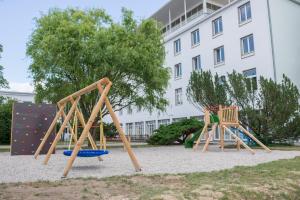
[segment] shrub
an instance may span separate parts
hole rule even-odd
[[[180,144],[184,143],[185,140],[190,134],[195,132],[203,128],[204,124],[203,122],[199,121],[196,119],[186,119],[181,121],[173,123],[169,125],[161,125],[158,129],[154,131],[154,134],[146,141],[150,144],[155,145],[170,145],[175,143],[176,142],[180,143]]]
[[[10,144],[11,128],[12,110],[13,100],[3,98],[2,96],[0,99],[0,144]]]

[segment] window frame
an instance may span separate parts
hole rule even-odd
[[[223,44],[222,46],[220,46],[214,49],[213,51],[214,59],[214,63],[215,67],[218,66],[225,64],[225,48]],[[220,62],[218,62],[217,52],[219,49],[223,49],[223,60],[221,61],[222,56],[222,52],[220,50]]]
[[[178,88],[176,89],[175,90],[175,106],[179,106],[183,104],[182,93],[183,95],[183,89],[182,88]],[[180,93],[177,91],[182,91]]]
[[[176,80],[182,78],[182,64],[180,63],[178,63],[174,65],[174,79]],[[177,69],[177,65],[179,69],[179,71]],[[181,72],[179,73],[181,74],[177,74],[177,72]]]
[[[252,21],[252,9],[250,1],[247,2],[238,7],[238,19],[239,25],[242,25]],[[242,17],[242,9],[244,9],[245,13],[245,19],[243,22]],[[250,9],[250,18],[248,15],[247,9],[247,5],[249,5]]]
[[[245,36],[241,38],[240,39],[240,43],[241,53],[241,57],[243,58],[248,57],[255,54],[255,48],[254,39],[254,35],[252,34],[250,34]],[[246,49],[248,50],[245,54],[244,43],[244,39],[247,39],[247,44],[248,48]],[[252,36],[253,50],[251,50],[251,46],[250,39]]]
[[[200,43],[200,32],[199,28],[191,32],[191,46],[194,47],[199,45]],[[199,39],[196,41],[194,41],[194,34],[197,33],[199,34],[196,34],[196,39]]]
[[[181,39],[179,38],[175,40],[173,44],[174,48],[174,55],[176,55],[180,54],[182,49],[181,48]],[[178,52],[177,49],[177,41],[178,43]]]
[[[200,71],[202,68],[202,64],[201,55],[200,54],[192,58],[192,67],[194,71]],[[198,63],[199,67],[198,69],[196,65],[195,62],[196,64],[195,59],[196,61],[198,57],[199,58],[198,61],[199,65]]]
[[[212,32],[213,38],[218,37],[216,36],[222,35],[224,30],[222,16],[221,16],[217,18],[212,21]],[[215,26],[215,22],[216,22],[219,21],[218,25],[218,30],[220,31],[218,32],[216,32]],[[223,29],[221,30],[219,30],[219,29]],[[221,27],[220,25],[221,23]]]

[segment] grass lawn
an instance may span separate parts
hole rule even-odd
[[[300,195],[300,157],[289,160],[281,160],[259,165],[254,167],[236,167],[232,169],[215,172],[171,175],[162,175],[142,176],[144,175],[114,177],[101,179],[88,178],[82,179],[70,179],[54,182],[16,183],[10,184],[0,184],[0,199],[28,199],[32,200],[37,199],[109,199],[166,199],[170,200],[175,199],[203,199],[207,200],[214,199],[247,199],[251,200],[258,199],[299,199]]]

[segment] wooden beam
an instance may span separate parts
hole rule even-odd
[[[69,101],[71,98],[75,99],[80,96],[87,93],[91,92],[93,90],[97,89],[97,84],[106,85],[110,82],[108,78],[103,78],[96,82],[76,92],[62,99],[58,102],[58,104],[62,104]]]
[[[40,153],[40,152],[45,144],[48,138],[52,132],[56,125],[57,121],[60,117],[64,108],[65,108],[65,104],[61,105],[59,105],[59,110],[56,114],[56,115],[53,120],[44,137],[43,138],[43,139],[39,146],[34,155],[34,158],[37,159],[37,158]]]
[[[211,130],[204,146],[202,152],[206,152],[208,148],[208,147],[213,135],[214,135],[216,130],[217,124],[215,123],[212,128],[212,130]]]
[[[94,107],[86,125],[75,147],[72,152],[71,156],[68,161],[66,168],[64,169],[63,176],[61,177],[66,177],[72,166],[81,147],[84,142],[84,141],[88,135],[90,129],[94,122],[95,118],[96,118],[99,111],[103,104],[104,100],[105,100],[108,93],[112,84],[109,82],[106,86],[97,103]]]
[[[72,105],[72,106],[59,130],[46,156],[44,162],[45,166],[47,164],[50,158],[50,157],[54,150],[57,144],[57,143],[60,139],[61,135],[63,132],[67,124],[70,120],[74,112],[76,107],[77,107],[77,104],[80,98],[80,96],[79,96]]]
[[[248,150],[253,154],[255,154],[255,152],[245,143],[237,136],[227,127],[225,126],[222,127],[226,130],[236,139]]]
[[[138,162],[135,155],[134,154],[128,141],[123,130],[117,117],[114,111],[113,110],[111,105],[107,97],[105,99],[105,103],[106,107],[109,112],[112,119],[116,127],[121,139],[134,166],[136,171],[141,171],[141,167]],[[103,94],[105,90],[103,91],[101,84],[98,84],[97,87],[101,95],[102,94]]]
[[[271,150],[266,146],[262,143],[254,136],[248,131],[240,125],[239,126],[238,128],[241,130],[252,139],[258,144],[262,147],[268,152],[271,152]]]

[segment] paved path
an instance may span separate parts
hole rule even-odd
[[[134,151],[143,169],[142,172],[136,173],[130,160],[127,153],[121,148],[112,148],[110,154],[104,157],[104,161],[100,162],[95,158],[77,158],[74,163],[73,167],[69,174],[68,178],[81,177],[105,177],[119,175],[147,174],[168,173],[177,173],[200,172],[210,171],[231,168],[238,165],[249,166],[255,165],[280,159],[289,159],[300,155],[300,151],[274,151],[271,153],[267,153],[261,150],[256,150],[255,156],[244,150],[238,152],[234,149],[226,150],[220,153],[218,148],[204,154],[200,151],[195,152],[190,149],[186,149],[181,146],[169,146],[167,147],[157,147],[135,148]],[[63,156],[61,151],[57,151],[51,158],[47,166],[41,164],[45,156],[40,156],[37,161],[31,156],[10,156],[9,153],[0,153],[0,182],[21,182],[43,180],[60,180],[62,173],[67,162],[68,157]]]

